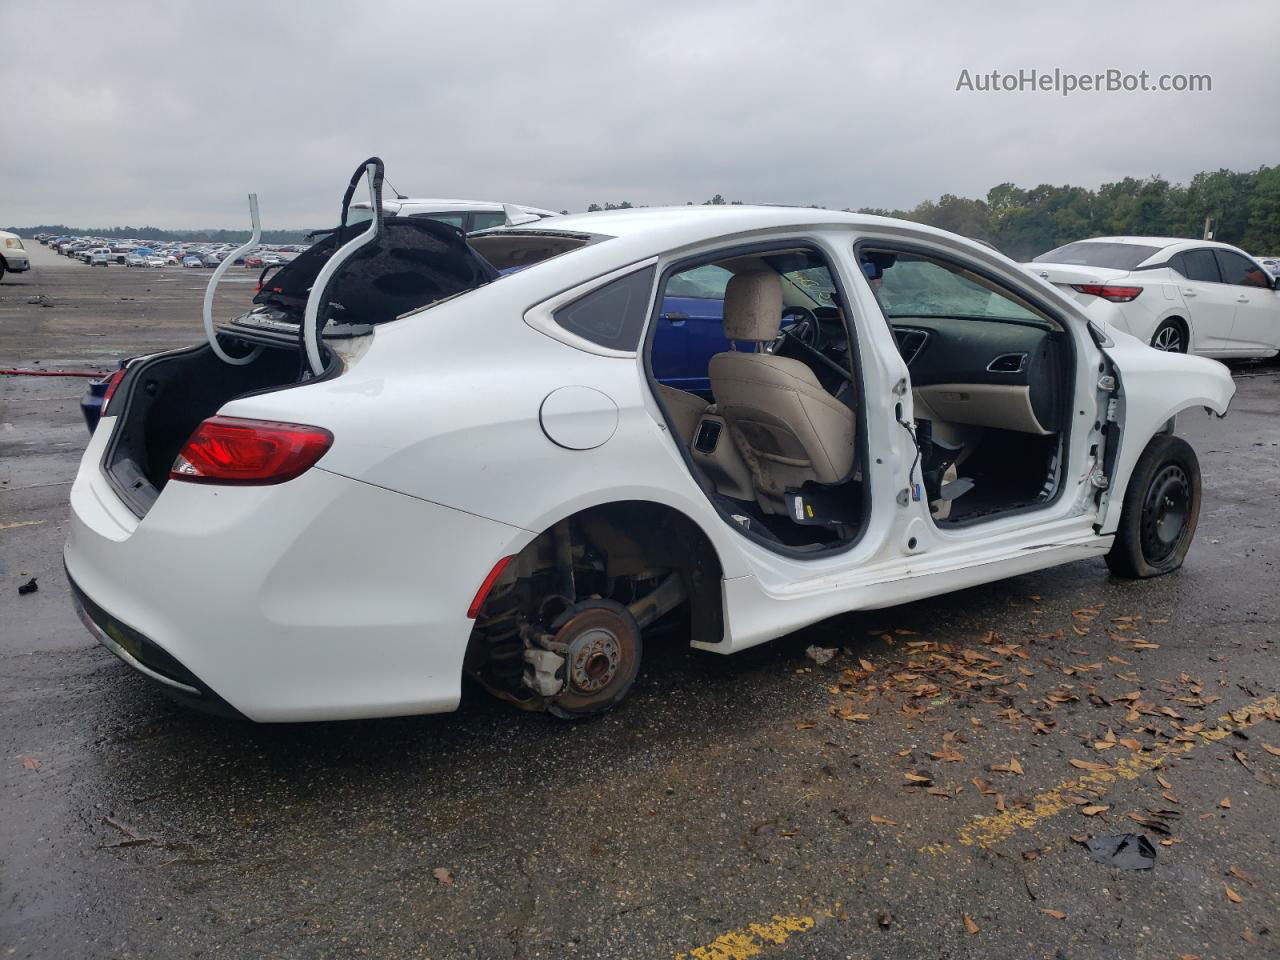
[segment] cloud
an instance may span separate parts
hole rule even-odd
[[[1182,181],[1201,169],[1248,168],[1280,161],[1273,104],[1280,77],[1280,22],[1249,2],[1166,2],[1158,9],[1098,2],[1066,5],[845,2],[477,2],[447,5],[410,2],[160,4],[122,0],[94,5],[46,0],[6,6],[0,80],[6,90],[0,168],[6,223],[149,224],[165,227],[242,225],[246,192],[259,192],[267,226],[292,227],[330,223],[349,172],[371,153],[385,157],[391,182],[410,195],[503,199],[568,210],[607,200],[652,204],[700,201],[718,192],[735,199],[844,206],[910,206],[945,192],[978,197],[997,182],[1098,184],[1118,177],[1157,174]],[[954,90],[962,68],[972,73],[1056,68],[1079,73],[1107,70],[1211,74],[1210,93],[973,93]]]

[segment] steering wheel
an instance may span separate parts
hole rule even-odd
[[[821,350],[822,342],[821,328],[815,313],[810,309],[800,305],[784,306],[782,313],[783,326],[781,326],[778,335],[770,346],[770,352],[777,352],[789,337],[814,350]],[[798,317],[790,326],[785,326],[785,322],[788,317]]]

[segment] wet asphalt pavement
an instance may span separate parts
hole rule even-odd
[[[887,957],[1215,958],[1280,956],[1280,724],[1277,622],[1280,617],[1280,366],[1237,366],[1238,394],[1226,421],[1188,413],[1177,427],[1199,452],[1206,486],[1198,536],[1182,572],[1139,584],[1111,579],[1102,561],[1084,562],[886,611],[848,615],[732,659],[688,650],[678,627],[648,643],[640,681],[619,711],[576,726],[516,711],[470,690],[457,714],[370,722],[267,727],[205,718],[175,706],[91,640],[73,615],[60,563],[68,491],[86,435],[76,405],[84,380],[0,376],[0,957],[155,957],[800,958]],[[36,272],[0,281],[0,367],[107,369],[123,356],[196,341],[205,272],[80,267],[35,246]],[[1157,849],[1154,869],[1128,872],[1093,862],[1075,836],[1145,832]],[[804,655],[810,644],[842,650],[821,667]],[[226,286],[225,304],[249,299],[251,283]],[[20,597],[16,587],[35,575],[40,590]]]

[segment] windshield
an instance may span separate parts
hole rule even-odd
[[[1136,244],[1093,241],[1077,241],[1059,247],[1035,257],[1033,262],[1039,262],[1130,270],[1160,251],[1160,247]]]

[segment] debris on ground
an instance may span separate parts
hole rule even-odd
[[[25,595],[33,593],[38,590],[37,578],[33,576],[30,580],[23,584],[19,585],[18,590],[18,595]]]
[[[838,651],[838,648],[827,648],[811,645],[805,649],[805,656],[819,666],[824,665],[830,661]]]
[[[1124,869],[1153,869],[1157,852],[1145,836],[1129,833],[1115,835],[1088,838],[1083,842],[1093,860],[1108,866]]]
[[[432,875],[440,884],[451,885],[455,882],[455,876],[452,870],[441,867],[433,869]]]

